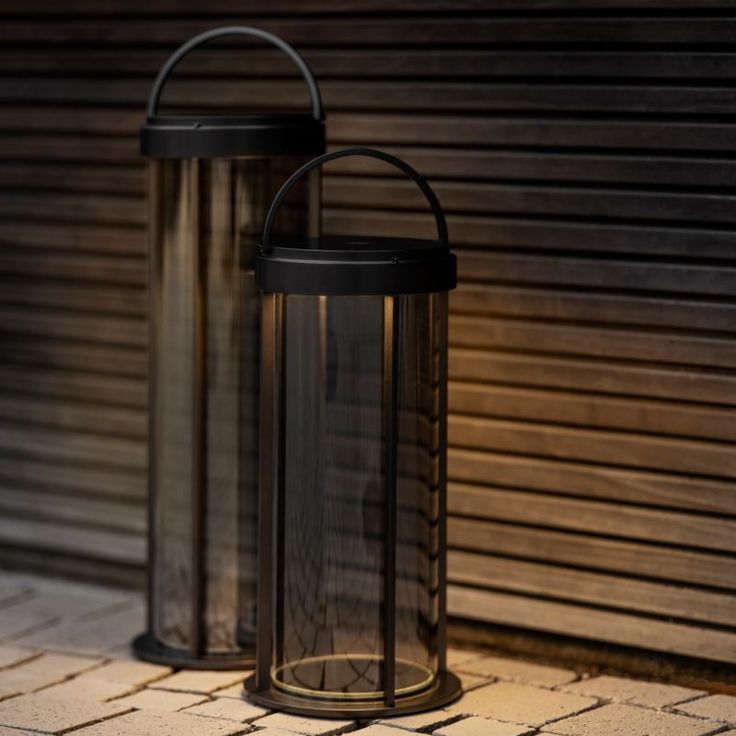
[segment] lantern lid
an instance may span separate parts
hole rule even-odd
[[[210,30],[192,38],[177,49],[161,68],[150,93],[147,109],[147,120],[141,129],[140,139],[142,155],[154,158],[170,158],[299,155],[316,155],[325,150],[324,118],[319,88],[307,64],[297,51],[281,38],[261,29],[245,26],[228,26]],[[265,40],[283,51],[294,63],[302,74],[310,96],[311,111],[307,113],[264,112],[245,114],[212,114],[202,113],[160,114],[158,110],[160,98],[164,87],[176,65],[195,48],[213,39],[232,35],[247,36]]]
[[[298,294],[350,295],[394,295],[446,291],[456,287],[456,257],[443,241],[406,238],[348,236],[336,235],[302,240],[292,240],[271,246],[268,251],[259,253],[256,259],[256,280],[262,291]]]
[[[140,133],[141,154],[153,158],[208,158],[238,156],[317,155],[325,149],[325,134],[324,121],[306,113],[266,113],[207,115],[188,113],[149,116]]]

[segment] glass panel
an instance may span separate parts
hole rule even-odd
[[[151,162],[151,286],[154,329],[152,333],[151,468],[153,514],[151,619],[155,638],[168,646],[189,649],[201,622],[204,649],[209,652],[236,652],[241,646],[254,647],[255,624],[259,302],[253,271],[255,251],[269,203],[285,177],[303,162],[294,158],[270,159],[166,160]],[[314,178],[290,196],[290,205],[277,224],[281,233],[314,234],[317,223],[317,189]],[[204,519],[198,520],[195,499],[195,457],[198,450],[203,451]],[[197,581],[203,588],[203,610],[193,611]],[[206,385],[201,405],[196,396],[197,369]],[[195,529],[199,520],[204,543],[195,550]],[[202,410],[203,426],[195,427],[195,412]],[[203,576],[195,581],[198,552]],[[203,349],[205,358],[195,367]]]
[[[445,295],[420,294],[396,298],[400,333],[398,363],[399,372],[398,403],[399,407],[397,508],[397,632],[396,636],[397,678],[403,662],[411,662],[426,672],[430,683],[437,671],[438,577],[439,410],[439,355],[438,332],[441,298]]]
[[[383,698],[382,670],[384,646],[384,556],[385,504],[383,351],[384,339],[384,297],[286,296],[282,452],[284,479],[279,499],[274,664],[271,675],[275,686],[297,695],[343,699]],[[432,685],[437,669],[438,510],[439,466],[439,344],[437,339],[442,295],[396,297],[398,337],[398,438],[395,692],[399,697]]]
[[[286,297],[284,475],[280,538],[276,626],[274,682],[284,690],[310,695],[328,693],[335,697],[370,694],[380,689],[381,622],[383,590],[381,537],[383,528],[381,426],[381,386],[383,327],[383,297],[328,297],[290,295]]]

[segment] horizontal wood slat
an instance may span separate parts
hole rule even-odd
[[[267,5],[227,1],[126,0],[31,1],[0,6],[0,309],[0,546],[35,561],[44,555],[118,568],[125,577],[145,563],[147,344],[146,179],[136,136],[154,75],[175,46],[192,34],[220,24],[252,23],[281,34],[301,50],[322,84],[329,146],[375,145],[401,156],[429,177],[446,210],[461,283],[451,297],[449,372],[450,615],[732,663],[736,662],[736,193],[736,56],[731,48],[736,26],[736,0],[334,0],[274,0]],[[166,109],[306,108],[307,91],[289,59],[263,45],[228,40],[199,50],[182,63],[162,99]],[[434,237],[434,223],[415,187],[380,163],[358,157],[334,162],[324,169],[325,231],[407,237]],[[354,441],[345,462],[358,460]]]

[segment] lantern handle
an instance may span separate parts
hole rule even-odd
[[[448,233],[446,221],[442,208],[436,195],[426,179],[405,161],[383,151],[366,147],[354,147],[337,150],[323,154],[306,163],[290,176],[282,186],[276,195],[269,209],[265,222],[261,247],[261,253],[267,253],[270,249],[270,244],[274,220],[281,204],[293,185],[314,169],[332,160],[348,156],[363,156],[375,158],[391,164],[403,172],[415,182],[426,198],[431,208],[435,218],[438,234],[438,240],[444,244],[448,244]]]
[[[316,120],[323,120],[323,112],[320,91],[309,66],[300,54],[289,44],[278,36],[258,28],[246,26],[227,26],[209,30],[193,37],[180,46],[169,58],[160,70],[151,90],[148,102],[147,113],[149,117],[155,116],[158,111],[159,100],[165,84],[174,68],[181,60],[195,48],[213,39],[229,35],[239,35],[259,38],[272,44],[285,53],[298,67],[306,83],[310,95],[312,114]]]

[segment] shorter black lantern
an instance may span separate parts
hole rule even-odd
[[[446,466],[447,292],[456,286],[456,259],[449,249],[445,219],[436,196],[424,178],[403,161],[374,149],[356,148],[319,156],[292,175],[276,195],[266,220],[261,251],[256,260],[256,277],[262,293],[260,516],[257,668],[245,685],[255,703],[296,713],[332,717],[367,717],[422,711],[449,703],[460,695],[460,681],[446,670]],[[370,156],[393,164],[415,181],[430,204],[437,223],[438,239],[328,237],[271,244],[271,227],[279,207],[293,185],[322,163],[348,155]]]

